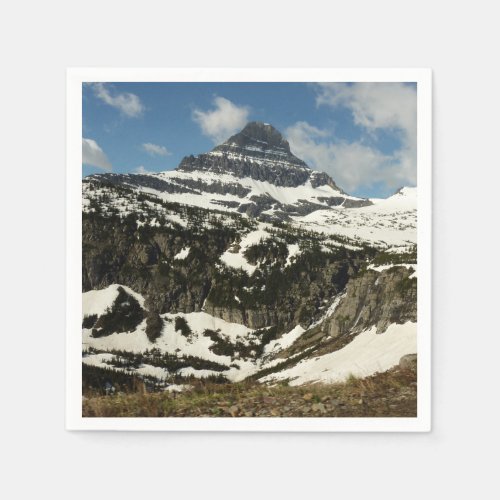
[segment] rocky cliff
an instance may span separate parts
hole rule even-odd
[[[104,288],[114,283],[122,283],[145,297],[147,309],[158,313],[175,312],[189,313],[204,310],[229,322],[243,324],[254,329],[278,325],[284,330],[298,323],[306,326],[320,316],[323,302],[344,289],[351,276],[355,275],[367,256],[374,255],[374,251],[369,249],[347,250],[340,248],[323,250],[317,246],[305,247],[293,262],[287,263],[291,253],[284,239],[300,237],[300,232],[282,230],[279,236],[270,235],[265,242],[252,246],[246,251],[247,257],[258,268],[250,275],[236,269],[221,269],[221,259],[225,252],[229,252],[240,237],[236,229],[230,226],[207,228],[199,227],[195,230],[179,227],[158,227],[138,226],[131,218],[105,217],[95,214],[83,215],[83,291]],[[190,250],[184,258],[175,258],[186,247]]]
[[[334,338],[344,333],[355,334],[374,326],[379,333],[385,331],[390,324],[394,323],[417,322],[417,279],[412,277],[414,271],[398,265],[382,271],[367,270],[350,280],[345,291],[345,297],[341,300],[332,317],[324,322],[323,331]]]

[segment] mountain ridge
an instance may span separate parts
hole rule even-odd
[[[244,129],[207,153],[183,157],[177,169],[153,174],[98,174],[88,177],[87,181],[102,180],[115,185],[125,185],[204,208],[236,211],[261,220],[289,220],[294,216],[306,215],[319,209],[341,206],[347,208],[373,205],[370,200],[351,196],[342,191],[328,174],[313,170],[291,152],[289,145],[280,132],[271,125],[251,121]]]

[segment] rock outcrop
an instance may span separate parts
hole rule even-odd
[[[345,296],[336,309],[332,317],[325,321],[322,330],[333,338],[346,333],[353,334],[358,333],[375,325],[378,332],[384,332],[391,323],[404,323],[408,321],[417,322],[417,279],[410,277],[414,272],[402,266],[395,266],[381,272],[373,270],[365,270],[361,275],[350,280],[346,287]]]

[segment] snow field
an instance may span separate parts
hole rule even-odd
[[[341,382],[345,380],[351,375],[364,378],[378,372],[383,372],[398,364],[402,356],[417,353],[417,323],[408,322],[404,324],[391,324],[383,334],[376,334],[376,326],[356,336],[351,342],[341,349],[316,358],[302,360],[296,365],[280,372],[271,374],[260,379],[261,382],[272,382],[289,379],[292,386],[320,382],[326,383]]]

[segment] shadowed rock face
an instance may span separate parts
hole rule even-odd
[[[247,177],[279,186],[296,187],[310,180],[313,187],[326,184],[341,192],[334,182],[327,174],[313,171],[300,159],[291,152],[289,143],[276,128],[271,125],[258,122],[249,122],[242,131],[234,135],[221,145],[217,146],[209,153],[185,157],[179,165],[178,170],[188,172],[199,170],[223,174],[227,173],[240,177]]]
[[[258,122],[249,122],[242,131],[232,136],[224,143],[214,148],[213,152],[240,154],[251,158],[264,160],[271,162],[284,163],[302,168],[308,168],[304,162],[291,153],[288,141],[282,136],[280,132],[271,125]]]
[[[319,347],[315,352],[317,356],[338,350],[348,344],[357,334],[375,327],[378,334],[383,334],[390,324],[396,323],[417,322],[417,279],[412,277],[413,271],[401,266],[395,266],[381,272],[369,270],[350,277],[339,298],[339,302],[333,314],[315,327],[310,329],[295,343],[289,348],[282,351],[277,357],[284,359],[310,348]],[[412,355],[401,367],[408,368],[415,360]]]
[[[369,270],[349,282],[346,288],[346,296],[341,302],[336,310],[334,315],[325,322],[324,328],[333,337],[347,333],[351,335],[376,326],[378,333],[384,332],[391,323],[404,323],[408,321],[417,322],[417,280],[410,277],[414,272],[404,267],[395,266],[387,270],[380,272]]]
[[[309,179],[310,171],[305,167],[296,167],[287,163],[270,163],[265,158],[258,162],[248,156],[233,157],[221,151],[217,156],[211,153],[201,155],[185,157],[179,165],[178,170],[186,172],[200,171],[207,171],[219,174],[231,174],[239,178],[249,177],[255,180],[272,183],[277,186],[291,187],[295,187],[305,183]]]
[[[321,316],[322,310],[317,308],[327,298],[334,297],[344,289],[349,279],[373,252],[369,250],[349,251],[340,248],[331,253],[305,248],[293,264],[286,265],[289,255],[288,245],[278,237],[272,237],[254,251],[246,257],[253,266],[259,264],[259,271],[249,276],[233,269],[221,269],[221,256],[238,242],[240,228],[227,224],[214,228],[205,228],[200,223],[197,232],[189,228],[138,225],[133,217],[124,218],[84,213],[82,228],[83,251],[82,266],[82,291],[102,289],[117,282],[131,288],[146,299],[145,309],[152,313],[181,312],[186,313],[204,311],[227,321],[244,324],[254,329],[280,325],[285,332],[301,322],[305,325]],[[185,247],[191,248],[186,259],[175,259],[176,255]],[[199,212],[192,213],[193,220],[199,220]]]

